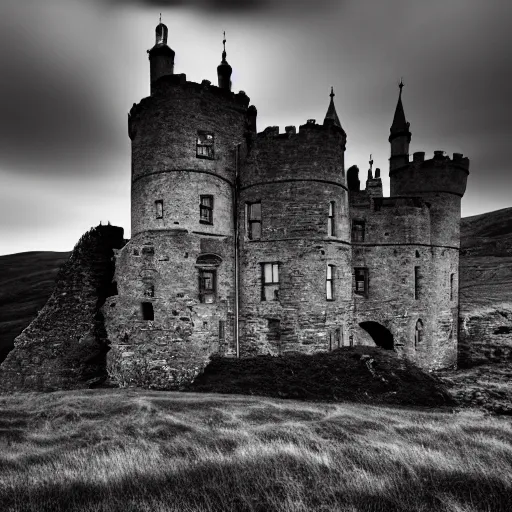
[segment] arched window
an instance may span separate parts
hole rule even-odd
[[[424,328],[423,323],[421,319],[418,319],[416,323],[415,330],[415,348],[417,348],[419,344],[421,344],[423,340],[423,334]]]

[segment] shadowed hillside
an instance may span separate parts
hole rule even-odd
[[[471,311],[474,307],[487,306],[497,303],[512,302],[512,207],[462,219],[461,230],[460,287],[461,312]]]
[[[45,304],[53,290],[59,267],[69,258],[70,252],[26,252],[4,256],[0,256],[0,362],[4,360],[8,352],[13,346],[14,339],[30,323],[37,313]]]

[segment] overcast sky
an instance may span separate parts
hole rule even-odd
[[[127,113],[133,104],[149,94],[149,64],[146,51],[154,44],[154,31],[160,11],[169,29],[169,44],[176,52],[175,71],[198,83],[204,78],[216,83],[216,68],[221,58],[223,29],[227,35],[227,59],[233,68],[233,91],[245,90],[258,110],[258,132],[270,125],[301,125],[311,117],[322,123],[328,106],[330,86],[334,85],[336,109],[347,136],[346,166],[357,164],[365,182],[370,152],[383,175],[385,194],[389,193],[388,165],[389,151],[388,135],[397,99],[399,78],[404,79],[403,104],[412,132],[411,152],[442,150],[462,153],[471,159],[467,192],[462,203],[464,217],[511,206],[512,181],[509,144],[512,134],[512,104],[509,81],[512,63],[512,3],[505,0],[178,0],[170,1],[102,0],[0,0],[0,254],[37,250],[70,251],[82,233],[102,221],[125,227],[125,236],[130,237],[130,146],[127,131]]]

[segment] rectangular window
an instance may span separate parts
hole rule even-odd
[[[202,131],[198,131],[196,147],[196,154],[197,158],[214,159],[214,136],[212,132]]]
[[[364,267],[355,268],[355,293],[367,297],[368,295],[368,269]]]
[[[219,340],[225,340],[225,321],[223,320],[219,320]]]
[[[200,195],[200,223],[212,225],[213,223],[213,195]]]
[[[278,263],[263,263],[262,266],[262,294],[261,301],[279,301],[278,291],[279,293],[279,267]]]
[[[162,200],[159,200],[155,201],[155,214],[157,219],[162,219],[163,217],[163,202]]]
[[[216,271],[208,269],[199,269],[199,290],[200,302],[209,304],[215,302],[216,292]]]
[[[333,265],[327,265],[326,286],[326,298],[329,302],[330,301],[334,300],[334,288],[335,270],[335,266]]]
[[[420,267],[415,265],[414,270],[414,294],[415,300],[418,300],[420,295]]]
[[[454,299],[454,273],[450,274],[450,300],[453,301]]]
[[[255,240],[261,238],[261,202],[257,202],[255,203],[247,203],[247,232],[249,240]]]
[[[143,302],[141,305],[142,315],[144,320],[149,321],[155,320],[154,319],[154,315],[153,304],[150,302]]]
[[[352,223],[352,233],[351,237],[353,242],[363,242],[365,237],[365,221],[361,220],[353,220]]]
[[[332,201],[329,203],[328,218],[328,225],[327,232],[329,236],[335,236],[336,234],[335,213],[335,203],[336,202]]]

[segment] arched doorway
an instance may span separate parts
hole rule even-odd
[[[393,350],[394,346],[394,341],[392,333],[385,327],[377,322],[371,321],[360,322],[359,326],[365,330],[372,338],[376,345],[384,349],[389,350]]]

